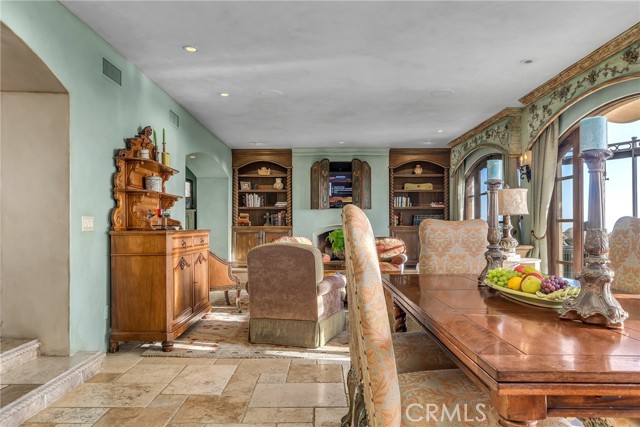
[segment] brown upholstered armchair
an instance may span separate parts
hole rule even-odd
[[[249,338],[252,343],[265,343],[315,348],[324,344],[345,328],[345,314],[341,294],[345,284],[344,280],[336,276],[323,277],[323,269],[321,253],[317,248],[306,244],[294,243],[270,243],[255,247],[248,252],[248,272],[250,316],[250,325]]]

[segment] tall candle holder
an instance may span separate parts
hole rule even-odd
[[[614,329],[624,328],[624,320],[628,319],[628,314],[620,305],[611,292],[610,286],[614,273],[608,266],[609,243],[607,233],[604,227],[604,206],[603,202],[604,182],[603,177],[606,160],[614,155],[609,149],[598,149],[583,151],[579,156],[587,165],[589,172],[588,220],[584,247],[587,253],[584,269],[575,277],[581,282],[581,290],[577,297],[565,300],[560,311],[560,317],[564,319],[577,320],[586,323],[599,325]]]
[[[488,271],[497,268],[501,268],[506,257],[503,253],[499,244],[500,240],[500,235],[498,227],[498,205],[497,192],[503,181],[502,179],[490,179],[486,180],[487,190],[488,215],[487,219],[488,227],[487,239],[489,243],[486,251],[484,255],[487,263],[484,269],[478,278],[478,286],[486,286],[484,280]]]

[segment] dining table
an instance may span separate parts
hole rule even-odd
[[[613,294],[630,315],[620,330],[558,318],[558,308],[539,307],[515,300],[500,292],[477,283],[477,275],[445,274],[383,275],[383,286],[393,299],[395,332],[405,332],[407,313],[435,339],[472,381],[488,393],[492,404],[500,416],[500,425],[507,427],[536,425],[536,421],[551,417],[593,417],[640,418],[640,295]]]

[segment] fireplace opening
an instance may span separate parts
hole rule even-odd
[[[331,243],[327,240],[327,236],[334,230],[342,228],[340,225],[331,226],[325,227],[313,234],[316,236],[315,241],[315,246],[319,249],[321,253],[326,254],[330,256],[332,261],[336,261],[341,260],[337,257],[336,257],[331,248]]]

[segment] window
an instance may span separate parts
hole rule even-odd
[[[191,209],[194,207],[193,204],[193,197],[192,193],[193,185],[193,181],[190,179],[186,179],[185,182],[185,208],[187,209]]]
[[[465,196],[464,219],[480,219],[487,220],[487,161],[494,159],[502,159],[501,155],[496,154],[484,157],[478,160],[469,170],[465,176]]]
[[[579,152],[579,128],[577,127],[561,141],[559,148],[559,156],[554,193],[552,198],[549,219],[549,258],[554,261],[549,263],[550,273],[570,277],[582,270],[584,253],[583,249],[585,225],[588,218],[588,204],[589,176],[588,169],[581,159],[574,155]],[[605,164],[605,227],[610,234],[617,219],[623,216],[638,216],[640,211],[640,179],[638,170],[640,153],[640,141],[637,137],[640,133],[640,121],[626,123],[617,123],[609,122],[608,127],[609,148],[615,154]]]

